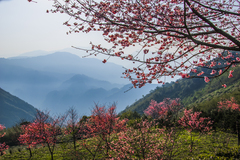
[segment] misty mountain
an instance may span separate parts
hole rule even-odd
[[[89,76],[83,75],[78,74],[76,75],[75,75],[68,80],[63,83],[60,87],[61,88],[71,88],[73,90],[81,90],[83,91],[94,88],[103,88],[107,90],[109,90],[113,88],[119,87],[123,86],[118,84],[113,84],[107,81],[100,80],[88,77]]]
[[[4,90],[0,88],[0,124],[2,124],[6,127],[11,127],[18,123],[22,120],[26,120],[30,121],[34,119],[36,111],[36,108],[35,108],[29,104],[15,96],[12,95]]]
[[[118,84],[129,83],[120,78],[122,72],[124,72],[124,69],[120,66],[113,63],[108,62],[110,63],[103,64],[102,61],[94,58],[80,58],[79,56],[66,52],[57,52],[50,54],[41,56],[33,57],[25,57],[21,58],[21,57],[6,59],[0,59],[0,63],[5,63],[13,65],[27,68],[31,68],[31,69],[40,71],[57,73],[66,74],[83,74],[90,77],[97,79],[103,80],[107,80],[114,83],[120,83]]]
[[[117,104],[117,112],[119,112],[123,110],[128,106],[132,104],[138,100],[139,99],[145,97],[145,95],[152,91],[157,87],[162,86],[158,84],[145,84],[147,85],[141,88],[132,88],[132,84],[129,84],[124,86],[123,87],[116,91],[112,94],[104,99],[103,101],[108,102],[116,102]]]
[[[33,105],[37,108],[42,110],[49,109],[53,114],[56,112],[61,113],[66,111],[70,107],[75,106],[79,113],[89,115],[91,109],[94,105],[94,103],[104,104],[108,105],[115,102],[117,103],[117,112],[123,110],[126,106],[131,104],[157,86],[155,85],[151,85],[138,89],[133,89],[129,90],[132,84],[125,85],[130,81],[120,78],[123,68],[120,66],[113,63],[109,63],[103,64],[101,60],[91,58],[84,58],[84,59],[70,53],[64,52],[56,52],[56,53],[34,57],[13,57],[8,59],[0,58],[0,83],[2,88]],[[37,51],[38,54],[41,54],[41,51]],[[128,89],[129,91],[125,93]]]
[[[58,73],[46,72],[35,70],[28,68],[23,67],[12,64],[7,63],[7,59],[0,59],[0,83],[2,88],[6,90],[24,100],[32,104],[37,107],[39,107],[38,103],[39,104],[42,103],[42,99],[44,99],[47,93],[53,90],[65,80],[69,78],[69,77],[73,75],[66,75]]]
[[[144,87],[140,89],[129,89],[133,86],[130,84],[126,85],[119,89],[118,87],[113,88],[115,85],[105,81],[98,80],[88,77],[84,75],[76,75],[71,78],[63,83],[57,90],[51,92],[47,95],[45,100],[42,106],[45,106],[52,111],[57,112],[65,112],[68,108],[73,106],[77,109],[80,114],[85,115],[89,115],[91,108],[93,108],[95,103],[101,105],[110,105],[116,103],[118,112],[124,109],[128,105],[132,104],[135,100],[140,98],[158,85],[149,85]]]
[[[64,52],[58,52],[42,56],[32,57],[13,57],[8,59],[0,58],[0,83],[2,88],[17,96],[22,99],[23,99],[38,108],[40,107],[47,94],[52,91],[59,87],[62,83],[76,74],[80,74],[84,73],[90,77],[97,77],[97,79],[102,79],[116,83],[117,81],[122,83],[126,83],[120,76],[122,71],[122,67],[111,63],[103,64],[100,60],[96,59],[89,59],[87,58],[83,59],[77,56],[70,53]],[[120,87],[123,85],[106,85],[102,87],[109,89],[116,87]],[[41,51],[37,51],[38,54],[41,54]],[[42,54],[46,54],[44,51]]]

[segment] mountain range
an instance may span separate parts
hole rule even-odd
[[[133,89],[129,90],[132,86],[128,80],[121,79],[121,74],[124,70],[122,66],[111,63],[107,63],[105,64],[100,60],[92,58],[80,58],[79,56],[66,52],[57,52],[55,53],[32,57],[24,57],[0,58],[0,87],[3,89],[20,98],[37,108],[41,110],[49,109],[53,113],[60,113],[65,112],[68,108],[73,106],[78,110],[80,114],[85,114],[89,116],[91,108],[96,104],[103,105],[108,105],[115,102],[117,103],[117,111],[119,112],[129,105],[133,103],[151,90],[155,89],[156,85],[148,85],[140,89]],[[40,50],[37,54],[41,54]]]
[[[43,110],[47,109],[54,114],[66,112],[70,107],[74,106],[80,115],[90,115],[91,111],[95,104],[102,105],[106,105],[117,104],[117,112],[136,111],[142,115],[145,109],[149,106],[151,100],[155,100],[160,103],[164,98],[181,98],[181,104],[185,107],[197,106],[203,104],[203,108],[208,105],[207,112],[211,106],[216,106],[220,99],[225,95],[232,96],[239,97],[240,93],[240,67],[234,67],[234,76],[229,79],[227,73],[220,77],[212,80],[206,84],[203,79],[180,79],[175,82],[167,83],[163,86],[150,84],[138,89],[130,89],[132,85],[120,78],[123,67],[112,63],[103,64],[99,59],[83,59],[70,53],[64,52],[56,52],[56,53],[33,57],[18,57],[5,59],[0,57],[0,88],[0,123],[4,122],[7,127],[14,125],[21,119],[31,119],[35,112],[36,108]],[[199,67],[199,71],[203,70],[207,75],[211,72]],[[228,88],[223,88],[221,84],[226,84]],[[13,111],[20,114],[13,114]]]
[[[76,75],[71,78],[63,83],[58,89],[48,93],[44,102],[42,106],[48,106],[49,109],[53,111],[56,106],[58,108],[58,112],[63,112],[68,108],[74,106],[78,110],[80,114],[88,115],[95,104],[102,105],[110,105],[116,102],[117,108],[117,112],[121,111],[127,106],[133,103],[154,88],[158,85],[148,85],[140,89],[130,89],[132,86],[132,84],[124,85],[123,87],[119,88],[112,86],[112,84],[106,81],[102,81],[90,78],[84,75]]]

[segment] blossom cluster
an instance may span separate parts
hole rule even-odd
[[[185,108],[183,117],[178,120],[179,124],[186,128],[189,132],[193,131],[208,132],[211,128],[210,126],[213,122],[209,119],[211,118],[201,117],[200,116],[201,112],[196,112],[192,113],[192,109],[188,110],[186,109]]]
[[[6,150],[10,147],[4,143],[6,142],[3,143],[0,143],[0,151],[1,153],[5,153],[4,150]],[[0,124],[0,131],[2,131],[5,127],[5,126]],[[4,136],[6,133],[2,133],[4,134],[0,134],[0,138]]]

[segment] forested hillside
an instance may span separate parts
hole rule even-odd
[[[161,87],[157,87],[156,89],[152,91],[144,97],[139,100],[130,106],[126,108],[123,112],[128,111],[126,110],[136,111],[141,114],[143,114],[143,111],[148,107],[151,100],[156,100],[157,102],[161,102],[165,98],[180,98],[181,100],[181,104],[185,107],[187,106],[200,105],[200,103],[206,101],[215,100],[214,102],[216,105],[218,101],[224,96],[225,96],[225,98],[227,93],[229,98],[231,93],[234,94],[234,93],[238,94],[239,92],[240,80],[239,82],[240,74],[240,67],[236,67],[231,70],[234,70],[234,75],[232,78],[228,78],[228,72],[227,72],[223,75],[217,78],[213,79],[209,82],[208,83],[204,82],[204,80],[199,78],[187,79],[181,79],[176,82],[168,83],[167,83]],[[225,84],[228,86],[225,88],[221,85]]]
[[[35,108],[29,104],[15,96],[14,96],[0,88],[0,124],[4,124],[7,127],[11,127],[16,124],[20,122],[22,120],[27,120],[29,121],[33,119],[35,115],[36,111],[36,108]]]

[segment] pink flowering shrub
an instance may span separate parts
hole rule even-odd
[[[0,153],[5,154],[4,150],[6,150],[10,147],[9,146],[5,144],[5,142],[1,143],[0,144]],[[0,131],[1,131],[6,127],[0,124]],[[0,134],[0,138],[4,136],[6,134],[4,133],[2,134]]]

